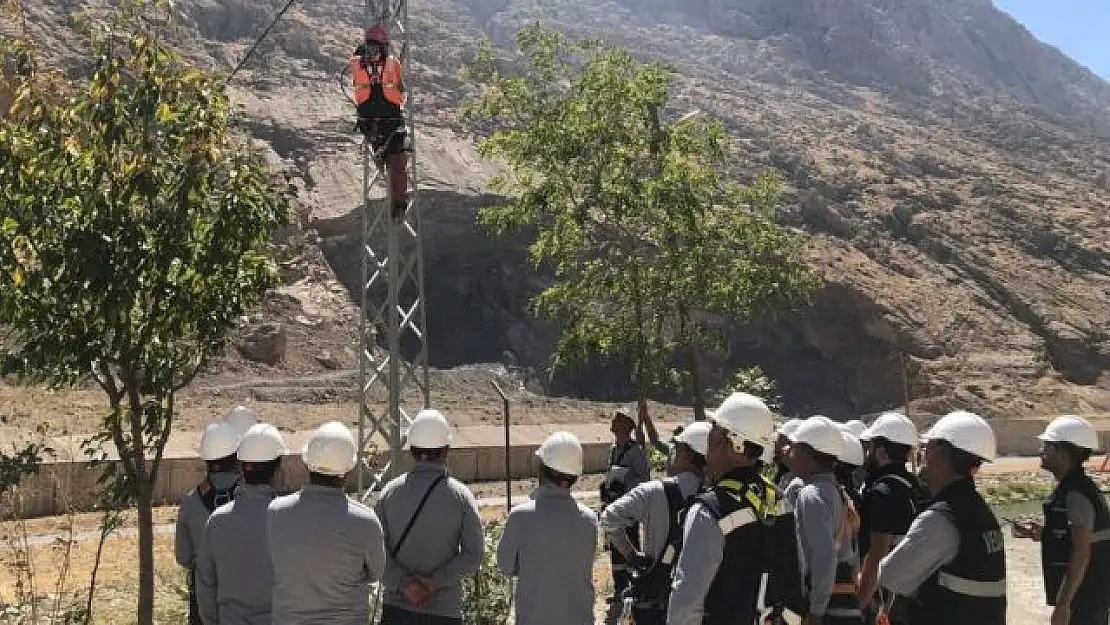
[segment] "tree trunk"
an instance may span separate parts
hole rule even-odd
[[[139,494],[137,499],[138,515],[139,577],[137,621],[138,625],[153,625],[154,599],[153,525],[152,504],[152,484],[144,482],[138,485]]]
[[[702,421],[706,419],[704,399],[704,391],[700,367],[701,361],[699,351],[695,342],[691,341],[688,349],[688,353],[692,399],[695,416],[695,420]]]

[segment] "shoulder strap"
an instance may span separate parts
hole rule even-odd
[[[680,488],[676,480],[671,479],[667,479],[662,482],[667,500],[669,525],[667,543],[675,543],[677,539],[681,539],[682,532],[682,528],[679,522],[679,517],[683,508],[687,507],[694,497],[684,499]]]
[[[396,545],[390,551],[390,557],[395,560],[401,548],[430,496],[431,493],[439,483],[446,479],[446,474],[441,474],[434,480],[425,492]]]
[[[611,460],[610,464],[619,466],[625,455],[632,447],[632,443],[630,442],[623,447],[619,448],[619,454],[617,453],[618,449],[614,449],[611,456]]]
[[[912,484],[910,480],[900,475],[894,474],[886,474],[876,479],[877,482],[889,479],[902,485],[910,491],[915,491],[916,487]]]

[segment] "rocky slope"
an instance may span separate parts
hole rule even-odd
[[[783,219],[809,236],[811,258],[829,283],[808,312],[770,327],[734,328],[733,363],[714,363],[715,372],[726,372],[734,363],[758,363],[781,380],[789,409],[845,416],[902,404],[907,388],[919,410],[935,412],[957,403],[998,417],[1110,409],[1110,248],[1105,236],[1110,220],[1110,86],[1031,35],[983,0],[412,0],[414,104],[426,226],[428,319],[433,364],[444,366],[503,359],[540,371],[550,347],[551,330],[526,312],[526,302],[542,282],[526,265],[523,240],[494,240],[474,224],[476,207],[498,199],[482,195],[491,168],[476,155],[471,135],[457,122],[457,105],[469,92],[456,76],[480,36],[508,46],[518,26],[537,19],[575,35],[594,35],[675,64],[684,75],[676,91],[676,111],[698,108],[723,120],[735,137],[735,176],[744,181],[765,166],[779,169],[791,183]],[[359,33],[362,8],[332,0],[295,6],[234,83],[243,128],[271,150],[275,164],[299,170],[308,255],[319,244],[338,280],[352,289],[358,284],[357,232],[361,171],[342,84],[345,58]],[[180,3],[176,40],[196,62],[223,70],[234,64],[281,3],[276,0],[188,0]],[[80,68],[67,42],[67,12],[78,3],[66,0],[31,6],[32,24],[53,54]],[[557,391],[606,396],[622,391],[614,376],[596,372],[560,380]],[[331,329],[305,329],[302,345],[324,332],[351,337],[350,308]],[[302,281],[301,306],[312,306],[311,281]]]

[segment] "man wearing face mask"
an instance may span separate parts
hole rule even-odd
[[[349,62],[359,119],[357,128],[370,142],[377,159],[385,160],[393,203],[393,219],[404,217],[408,205],[407,142],[407,129],[404,122],[404,107],[406,100],[402,61],[390,53],[388,31],[380,24],[366,30],[364,42],[357,47]]]
[[[176,523],[175,542],[175,560],[188,570],[189,610],[188,621],[190,625],[201,625],[201,620],[195,590],[195,566],[209,515],[218,507],[233,500],[239,478],[236,455],[240,440],[240,435],[233,425],[225,421],[208,424],[203,433],[200,448],[200,457],[205,461],[207,470],[205,477],[197,487],[185,495],[180,504]]]

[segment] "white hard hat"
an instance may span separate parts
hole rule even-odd
[[[694,451],[702,456],[706,456],[708,449],[708,437],[713,425],[706,421],[697,421],[686,426],[680,434],[674,438],[674,441],[684,443],[693,449]]]
[[[794,433],[801,424],[803,420],[795,418],[791,418],[777,428],[776,433],[781,436],[789,438],[790,435]]]
[[[251,409],[243,405],[239,405],[230,410],[225,419],[225,421],[234,427],[241,436],[245,434],[250,428],[259,422],[258,415]]]
[[[842,442],[842,453],[837,457],[842,463],[858,467],[863,465],[865,456],[861,442],[851,431],[844,427],[841,432]]]
[[[450,444],[452,437],[451,427],[447,419],[440,411],[432,409],[426,409],[419,412],[413,420],[407,432],[404,448],[435,449],[446,447]]]
[[[288,450],[280,433],[277,428],[269,424],[261,423],[250,427],[243,436],[238,448],[237,455],[239,461],[255,463],[270,462],[286,454]]]
[[[857,438],[867,429],[867,425],[861,420],[856,419],[846,422],[844,425],[847,431]]]
[[[307,468],[312,472],[332,476],[344,476],[357,465],[357,447],[354,437],[346,426],[337,421],[331,421],[321,426],[313,433],[302,452],[302,458]]]
[[[997,451],[996,440],[992,427],[982,417],[966,411],[954,411],[944,416],[927,431],[922,437],[923,441],[938,440],[946,441],[954,447],[988,461],[995,460]]]
[[[1100,443],[1097,431],[1091,423],[1081,417],[1069,415],[1064,415],[1053,420],[1037,438],[1043,441],[1050,442],[1070,443],[1077,447],[1093,451],[1100,450]]]
[[[919,441],[918,431],[914,423],[908,417],[896,412],[886,412],[879,416],[858,438],[865,441],[877,438],[882,438],[891,442],[912,447],[917,445]]]
[[[737,439],[766,447],[774,442],[774,422],[772,412],[760,398],[746,393],[733,393],[715,410],[712,422],[727,430]]]
[[[216,422],[208,424],[202,434],[200,446],[200,457],[206,461],[218,460],[235,454],[240,441],[240,434],[236,429],[226,422]]]
[[[535,454],[545,466],[561,474],[573,476],[580,476],[583,470],[583,452],[580,442],[574,434],[564,431],[558,431],[547,438],[536,451]]]
[[[839,458],[843,452],[843,443],[840,428],[828,417],[817,415],[804,420],[795,432],[788,437],[791,442],[805,444],[818,452]]]

